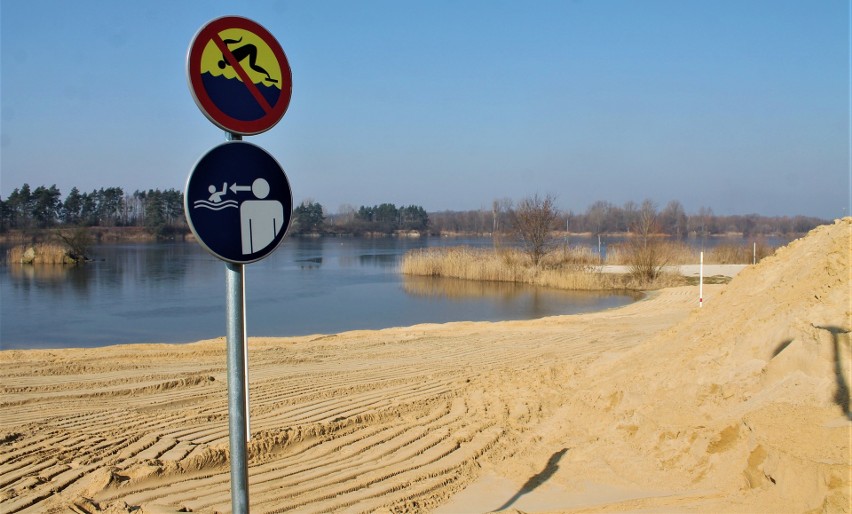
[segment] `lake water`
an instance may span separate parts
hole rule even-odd
[[[488,321],[538,318],[553,315],[596,311],[628,304],[636,298],[626,295],[561,291],[527,286],[402,276],[397,270],[402,255],[409,249],[449,245],[491,246],[491,239],[320,238],[316,239],[287,239],[275,254],[245,267],[247,332],[249,336],[292,336],[467,320]],[[28,348],[91,347],[115,344],[151,342],[178,343],[225,336],[225,264],[194,243],[102,244],[91,250],[97,261],[81,266],[0,265],[0,348]]]

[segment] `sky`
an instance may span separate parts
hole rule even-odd
[[[670,0],[501,0],[225,1],[1,0],[0,9],[0,197],[23,185],[56,185],[63,192],[118,186],[125,190],[184,189],[188,176],[204,153],[225,141],[225,133],[201,114],[187,82],[187,51],[194,36],[207,22],[224,15],[246,16],[264,26],[282,45],[293,74],[293,96],[283,119],[267,132],[243,138],[268,150],[285,168],[296,203],[312,199],[334,214],[343,207],[381,204],[420,205],[430,212],[490,208],[495,199],[519,200],[535,194],[556,196],[558,207],[578,214],[600,199],[617,205],[651,199],[661,208],[675,199],[691,214],[706,206],[718,214],[804,215],[832,219],[852,212],[852,170],[850,160],[850,0]]]

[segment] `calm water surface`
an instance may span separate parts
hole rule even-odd
[[[440,279],[402,277],[397,270],[401,256],[409,249],[445,245],[490,246],[489,239],[462,240],[433,238],[413,239],[324,238],[320,239],[288,239],[275,253],[261,261],[246,266],[246,314],[248,336],[289,336],[451,321],[529,319],[560,314],[596,311],[633,302],[632,296],[561,291],[523,286]],[[194,243],[100,245],[92,250],[97,261],[79,267],[0,265],[0,345],[3,349],[28,348],[90,347],[124,343],[157,342],[188,342],[225,335],[225,265]]]

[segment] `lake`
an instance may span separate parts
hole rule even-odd
[[[546,316],[596,311],[624,305],[636,300],[632,295],[561,291],[530,286],[402,276],[397,270],[402,255],[410,249],[448,245],[491,246],[491,239],[429,238],[288,238],[277,251],[265,259],[245,266],[247,331],[249,336],[292,336],[457,321],[488,321],[541,318]],[[194,243],[165,243],[97,245],[91,252],[96,261],[80,266],[0,265],[0,348],[26,348],[92,347],[130,343],[180,343],[225,336],[225,264]]]

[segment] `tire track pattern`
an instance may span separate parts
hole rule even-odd
[[[653,310],[636,304],[604,313],[549,318],[532,322],[458,323],[350,333],[340,336],[250,340],[251,422],[249,453],[250,496],[252,512],[372,512],[379,509],[422,511],[434,507],[475,478],[481,463],[513,454],[520,435],[558,403],[565,374],[606,354],[623,351],[688,314],[693,297],[676,288],[639,303],[654,302]],[[220,512],[230,511],[225,343],[221,339],[180,346],[160,345],[119,346],[92,350],[0,351],[0,449],[0,508],[4,513],[125,511]],[[506,374],[529,376],[529,389],[508,388],[501,385]],[[607,335],[589,339],[590,333]]]

